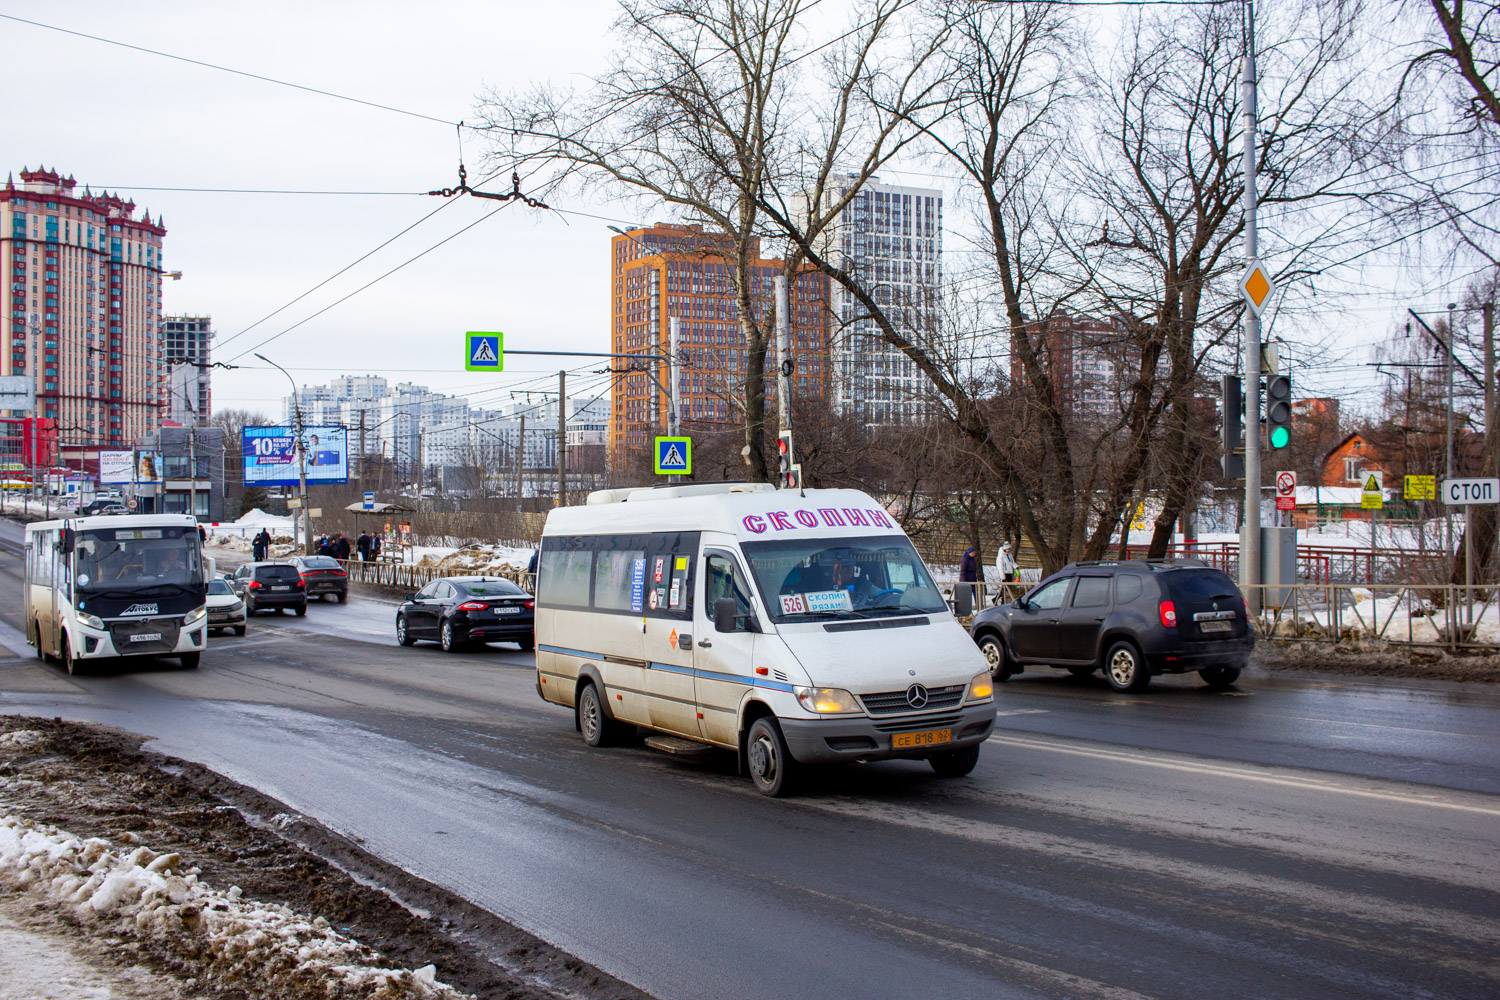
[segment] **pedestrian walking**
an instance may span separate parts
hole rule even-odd
[[[371,556],[374,561],[380,559],[382,548],[382,536],[377,532],[371,532]]]
[[[538,570],[539,560],[539,549],[533,551],[530,557],[527,570],[528,580],[530,584],[532,593],[536,593],[536,575]]]
[[[1009,594],[1009,585],[1013,584],[1018,578],[1018,568],[1012,552],[1011,543],[1007,541],[1001,544],[996,559],[996,567],[1001,586],[997,591],[996,599],[997,603]]]
[[[362,531],[358,537],[356,543],[356,548],[361,562],[369,561],[371,552],[371,539],[368,532]]]
[[[268,555],[271,539],[267,531],[263,528],[254,538],[252,542],[252,550],[253,560],[257,562],[266,560]]]
[[[954,592],[955,614],[960,617],[966,617],[972,614],[978,584],[982,579],[977,547],[971,545],[964,551],[960,564],[959,582]]]
[[[206,530],[200,522],[197,527],[197,528],[200,539],[200,545],[206,544]]]

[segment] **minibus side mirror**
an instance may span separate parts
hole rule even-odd
[[[714,627],[717,632],[726,633],[735,631],[737,626],[736,603],[733,598],[719,598],[713,602],[713,611]]]

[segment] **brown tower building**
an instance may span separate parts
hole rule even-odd
[[[10,177],[0,192],[0,297],[6,342],[0,354],[0,374],[35,374],[38,416],[56,418],[62,441],[128,447],[138,438],[157,430],[166,400],[160,326],[163,225],[146,214],[135,220],[135,204],[115,196],[75,193],[76,181],[53,170],[22,170],[19,188]]]
[[[618,353],[667,354],[670,318],[679,319],[681,343],[680,422],[684,432],[706,425],[728,431],[741,421],[748,354],[732,279],[732,247],[723,235],[705,232],[700,225],[657,224],[614,237],[611,247],[611,351]],[[796,365],[796,398],[824,397],[828,376],[828,278],[810,271],[799,276],[792,286],[792,352]],[[612,467],[619,468],[630,452],[648,453],[652,437],[667,434],[669,401],[646,370],[623,375],[614,383],[608,444]],[[769,316],[775,277],[783,272],[783,261],[760,258],[758,246],[753,249],[752,297],[758,318]],[[773,341],[766,362],[768,400],[774,395],[777,363]],[[665,385],[668,374],[664,362],[639,361]],[[635,365],[616,358],[617,369]]]

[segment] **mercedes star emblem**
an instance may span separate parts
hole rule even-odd
[[[906,690],[906,699],[910,707],[918,709],[923,707],[927,704],[929,697],[927,689],[922,684],[913,684]]]

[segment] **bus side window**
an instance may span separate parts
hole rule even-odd
[[[651,536],[646,562],[647,575],[645,583],[648,599],[646,613],[652,617],[690,619],[692,607],[693,566],[697,559],[699,532],[682,532],[658,534]]]

